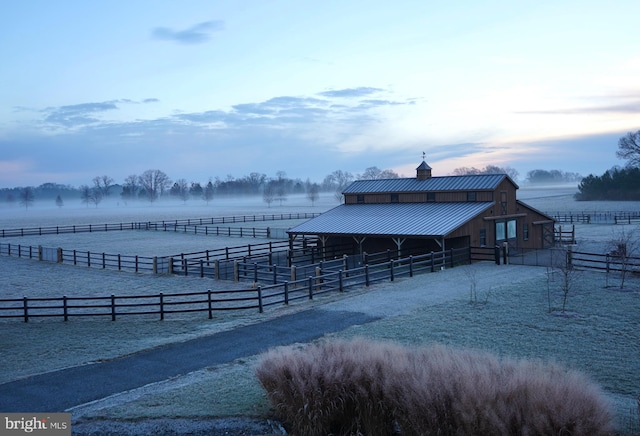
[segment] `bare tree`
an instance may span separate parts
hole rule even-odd
[[[552,263],[555,269],[559,271],[561,277],[561,281],[560,285],[563,298],[561,312],[565,313],[569,295],[573,289],[579,272],[573,265],[573,254],[571,246],[566,246],[559,248],[552,249]]]
[[[171,181],[165,173],[159,170],[146,170],[143,174],[139,176],[138,180],[142,190],[144,190],[145,195],[150,202],[156,201],[159,197],[163,195],[165,191],[170,185]]]
[[[264,187],[263,192],[263,201],[268,204],[269,207],[271,207],[271,203],[275,200],[276,194],[276,190],[274,185],[272,181],[267,183]]]
[[[314,183],[309,185],[308,189],[306,194],[308,199],[312,202],[312,206],[314,206],[319,197],[319,187],[317,183]]]
[[[27,187],[23,188],[19,195],[19,200],[21,205],[22,205],[27,209],[29,208],[28,207],[32,206],[35,200],[35,196],[32,188],[30,187]]]
[[[354,180],[354,176],[350,172],[346,172],[341,170],[337,170],[332,173],[326,176],[323,182],[323,189],[328,190],[333,190],[335,197],[338,202],[342,202],[343,198],[343,194],[342,193],[347,186]]]
[[[624,288],[625,281],[628,274],[633,266],[631,262],[637,251],[640,243],[636,237],[633,230],[627,231],[623,225],[621,230],[614,234],[608,245],[609,250],[608,255],[613,258],[620,267],[621,277],[620,289]]]
[[[110,177],[106,175],[98,176],[93,179],[94,187],[95,189],[100,191],[103,197],[108,197],[110,188],[112,187],[114,180]]]
[[[64,203],[62,197],[59,195],[58,195],[55,200],[56,205],[60,208],[64,205]]]
[[[382,170],[375,166],[366,169],[363,174],[359,174],[357,178],[360,180],[367,180],[386,179],[399,178],[399,175],[392,170],[388,169]]]
[[[629,166],[640,166],[640,130],[633,132],[629,132],[624,136],[619,139],[618,146],[618,150],[616,153],[617,157],[626,160]]]

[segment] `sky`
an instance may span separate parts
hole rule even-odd
[[[35,186],[50,182],[77,186],[92,183],[93,177],[107,175],[122,184],[127,176],[158,168],[171,178],[204,183],[211,178],[240,178],[254,171],[274,178],[282,170],[289,177],[318,182],[337,169],[357,175],[373,165],[412,178],[424,155],[435,176],[449,175],[458,167],[510,166],[524,179],[528,170],[545,169],[598,175],[615,165],[625,165],[615,154],[619,137],[640,127],[640,32],[637,21],[640,5],[637,0],[468,1],[286,0],[109,0],[22,0],[0,4],[0,187]]]

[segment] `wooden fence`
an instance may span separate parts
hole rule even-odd
[[[554,213],[547,213],[554,218],[557,223],[564,223],[577,224],[581,223],[588,224],[625,224],[640,223],[640,212],[616,211],[618,212],[566,212],[562,213],[558,212]]]
[[[470,248],[463,248],[398,259],[371,265],[367,264],[345,271],[341,269],[335,270],[335,266],[324,269],[316,268],[315,274],[308,277],[302,277],[266,285],[258,285],[254,288],[235,290],[198,292],[175,294],[164,294],[124,296],[88,297],[34,298],[0,299],[0,318],[8,318],[21,319],[26,322],[33,318],[52,317],[60,318],[66,321],[73,317],[109,317],[113,322],[122,316],[137,315],[155,316],[162,320],[169,314],[196,312],[207,312],[211,320],[215,311],[255,309],[262,313],[265,307],[276,305],[287,305],[293,301],[313,298],[318,295],[331,292],[342,292],[346,289],[362,285],[369,286],[373,283],[386,280],[393,281],[397,277],[437,271],[471,262],[471,252]]]
[[[610,254],[600,254],[574,251],[570,251],[570,259],[573,266],[580,269],[587,269],[608,272],[625,272],[640,273],[640,257],[630,257],[632,256],[623,257]]]
[[[56,234],[106,232],[110,231],[143,230],[182,231],[198,234],[249,237],[269,237],[269,231],[264,228],[251,228],[219,226],[219,224],[228,224],[267,221],[305,219],[316,217],[320,213],[287,213],[289,214],[251,215],[173,220],[102,224],[94,224],[59,226],[38,227],[14,229],[0,229],[0,238],[11,237],[38,236]]]

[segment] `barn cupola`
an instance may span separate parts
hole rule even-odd
[[[431,178],[432,176],[431,172],[432,168],[423,160],[421,164],[417,167],[416,172],[417,170],[417,180],[426,180]]]

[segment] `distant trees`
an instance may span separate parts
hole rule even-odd
[[[103,197],[109,197],[109,191],[114,181],[112,178],[106,175],[98,176],[93,179],[94,189],[100,192]]]
[[[624,136],[619,139],[618,145],[618,149],[616,153],[617,157],[627,160],[627,166],[636,167],[640,166],[640,130],[633,132],[629,132]]]
[[[322,184],[322,189],[326,191],[333,191],[336,198],[340,203],[343,197],[342,193],[347,186],[354,180],[354,176],[349,172],[344,171],[340,170],[336,170],[330,174],[325,177]]]
[[[390,179],[399,178],[399,175],[392,170],[388,169],[382,170],[375,166],[366,169],[363,173],[358,175],[357,178],[359,180],[369,180],[386,179]]]
[[[263,200],[266,204],[267,202],[268,207],[271,207],[271,203],[275,200],[276,194],[275,189],[275,185],[272,183],[267,183],[264,188],[263,191]]]
[[[578,200],[586,201],[595,200],[612,200],[635,201],[640,200],[640,167],[629,167],[623,168],[615,167],[605,172],[602,176],[590,175],[582,179],[578,187],[579,192],[574,196]]]
[[[26,210],[28,207],[32,206],[35,200],[35,196],[31,187],[24,187],[20,193],[19,200],[20,204],[24,206]]]
[[[519,173],[518,171],[511,167],[502,167],[494,165],[488,165],[481,169],[473,167],[460,167],[453,170],[453,175],[468,175],[491,174],[506,174],[515,181],[518,179]]]
[[[316,201],[319,199],[319,192],[320,188],[318,184],[316,183],[311,183],[313,184],[309,184],[307,190],[306,195],[308,199],[312,202],[312,206],[314,206]]]
[[[203,191],[202,196],[203,200],[205,201],[207,205],[213,199],[214,193],[214,187],[211,179],[209,179],[209,180]]]
[[[95,186],[92,188],[87,185],[81,185],[80,188],[81,197],[81,201],[88,206],[90,204],[94,204],[96,208],[102,200],[103,196],[103,192],[100,188]]]
[[[550,171],[539,169],[528,171],[526,179],[530,184],[551,184],[580,182],[582,177],[579,173],[565,172],[558,170],[550,170]]]
[[[138,194],[139,189],[138,176],[134,174],[135,175],[130,175],[125,178],[124,184],[122,188],[121,196],[124,201],[136,199]]]
[[[172,196],[180,199],[185,203],[190,197],[189,187],[188,182],[184,179],[179,179],[175,181],[169,192]]]

